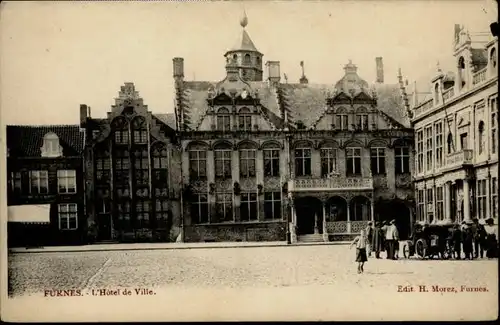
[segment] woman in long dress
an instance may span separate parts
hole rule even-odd
[[[492,218],[490,218],[486,220],[486,224],[484,227],[484,229],[486,233],[486,257],[489,258],[494,258],[498,256],[498,231],[497,227],[494,226],[493,222],[494,222]]]

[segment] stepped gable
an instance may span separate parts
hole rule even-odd
[[[42,126],[20,125],[11,125],[7,127],[7,147],[11,156],[24,157],[41,157],[41,153],[40,149],[43,144],[43,138],[47,133],[52,132],[56,134],[59,138],[60,143],[63,148],[64,156],[76,156],[81,154],[84,148],[85,132],[79,125],[52,125]]]

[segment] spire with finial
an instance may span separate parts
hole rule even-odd
[[[308,80],[306,76],[305,75],[304,65],[304,61],[300,61],[300,65],[302,70],[302,75],[299,81],[300,81],[301,84],[307,84],[308,82]]]
[[[248,18],[246,14],[246,12],[244,9],[243,14],[243,15],[240,20],[240,24],[244,29],[248,24]]]
[[[439,73],[443,72],[442,71],[440,67],[440,63],[441,62],[437,61],[437,72]]]

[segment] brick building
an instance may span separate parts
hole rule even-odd
[[[444,72],[438,69],[436,76],[430,81],[431,91],[426,94],[421,94],[415,86],[412,103],[413,121],[416,134],[416,155],[415,186],[417,202],[417,221],[430,223],[459,222],[473,218],[483,219],[492,217],[498,225],[498,122],[498,37],[491,37],[478,44],[463,26],[456,25],[455,29],[452,60],[456,63],[454,71]]]
[[[8,246],[77,244],[86,243],[86,228],[84,198],[82,153],[84,144],[84,134],[77,125],[60,125],[56,126],[7,126],[7,166],[8,184],[7,188],[8,218]]]
[[[175,118],[168,114],[153,114],[144,103],[133,83],[125,83],[120,90],[119,95],[106,118],[92,118],[88,105],[80,105],[81,127],[86,129],[86,137],[84,154],[85,166],[85,197],[89,236],[94,241],[115,241],[124,242],[157,241],[166,242],[176,240],[180,233],[181,222],[180,215],[180,157],[176,145],[176,138],[174,128]]]
[[[350,62],[344,67],[345,73],[343,79],[324,85],[309,83],[304,71],[298,83],[281,83],[280,61],[268,61],[263,65],[263,55],[256,47],[245,30],[248,21],[245,16],[240,22],[243,27],[241,41],[233,48],[225,53],[225,76],[219,81],[189,81],[184,78],[184,58],[173,58],[173,67],[176,95],[176,126],[181,140],[183,201],[183,228],[185,241],[224,241],[285,240],[288,232],[292,241],[309,240],[336,240],[350,238],[366,225],[369,220],[396,219],[404,236],[408,233],[413,211],[413,195],[411,175],[413,168],[413,134],[408,116],[408,100],[402,79],[396,84],[384,84],[382,58],[376,58],[377,83],[370,85],[358,75],[356,66]],[[263,70],[268,76],[263,80]]]

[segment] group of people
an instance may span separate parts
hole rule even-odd
[[[490,218],[481,223],[477,218],[469,221],[462,221],[461,225],[455,224],[448,238],[449,244],[452,248],[454,258],[461,259],[463,250],[465,259],[483,258],[484,254],[488,258],[493,258],[498,257],[498,238],[497,229],[494,225],[494,220]]]
[[[374,227],[372,222],[369,222],[367,228],[360,231],[360,235],[355,238],[350,247],[356,244],[356,262],[358,262],[358,273],[364,273],[364,264],[368,259],[372,252],[374,252],[376,258],[380,258],[380,253],[385,250],[387,259],[397,259],[399,250],[399,234],[395,220],[388,222],[387,221],[377,222]]]
[[[469,221],[464,221],[460,224],[456,224],[450,229],[449,236],[446,238],[447,244],[451,249],[454,258],[461,259],[463,249],[465,259],[483,258],[484,254],[488,258],[494,258],[498,257],[499,240],[498,235],[498,228],[494,225],[494,221],[491,217],[485,220],[474,219]],[[358,273],[364,273],[364,264],[373,251],[377,259],[380,258],[380,253],[385,250],[387,259],[398,259],[399,245],[399,234],[395,220],[389,222],[384,221],[373,223],[369,222],[367,228],[360,231],[360,235],[355,238],[350,247],[356,245],[356,262],[358,262]],[[414,228],[414,232],[425,231],[428,225],[424,224],[423,226],[417,224]]]

